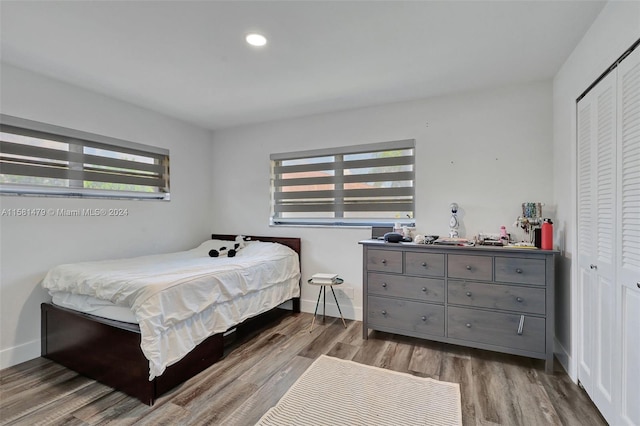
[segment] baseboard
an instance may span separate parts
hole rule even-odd
[[[4,369],[39,357],[41,354],[41,340],[37,339],[27,343],[9,348],[0,351],[0,369]]]
[[[344,318],[347,319],[361,321],[362,319],[362,308],[354,306],[345,301],[344,302],[339,298],[338,302]],[[341,316],[330,292],[326,302],[326,315],[329,316],[338,318]],[[301,300],[301,311],[313,314],[316,309],[316,300]],[[323,310],[322,298],[318,307],[317,314],[322,316]],[[331,303],[329,300],[331,298]]]
[[[554,336],[554,354],[556,358],[574,383],[577,383],[577,373],[574,371],[572,371],[572,357],[560,342]]]

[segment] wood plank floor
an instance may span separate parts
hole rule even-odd
[[[339,319],[329,318],[309,332],[312,314],[289,315],[262,330],[250,339],[233,343],[221,361],[163,396],[151,407],[43,358],[35,359],[0,372],[0,425],[100,425],[109,423],[123,425],[252,425],[276,402],[319,355],[323,354],[424,377],[459,383],[461,387],[462,412],[464,425],[603,425],[607,424],[583,391],[573,383],[558,364],[553,375],[545,374],[543,361],[409,338],[378,332],[371,332],[368,341],[361,338],[361,322],[348,321],[346,330]]]

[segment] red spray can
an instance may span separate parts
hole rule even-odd
[[[543,221],[541,232],[541,249],[546,250],[553,250],[553,223],[551,219],[545,218]]]

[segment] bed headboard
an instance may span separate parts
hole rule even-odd
[[[246,235],[253,240],[257,240],[265,242],[276,242],[284,245],[289,247],[295,251],[300,257],[301,251],[301,238],[283,237],[274,237],[256,236]],[[237,235],[235,234],[212,234],[211,239],[227,240],[234,241]]]

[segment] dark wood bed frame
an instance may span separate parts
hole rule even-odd
[[[224,343],[223,333],[213,335],[201,343],[182,359],[178,362],[168,367],[162,375],[149,382],[149,364],[140,347],[140,331],[138,325],[106,319],[56,306],[49,303],[42,303],[41,308],[41,351],[43,356],[81,374],[105,384],[136,398],[151,406],[159,396],[204,370],[223,357]],[[264,325],[263,317],[274,318],[273,311],[283,309],[275,309],[248,320],[235,327],[239,333],[246,334],[253,329]],[[257,237],[252,235],[250,239],[268,242],[277,242],[292,248],[300,257],[301,243],[300,238]],[[236,235],[222,234],[213,234],[211,239],[234,240]],[[300,297],[292,299],[294,313],[300,313]]]

